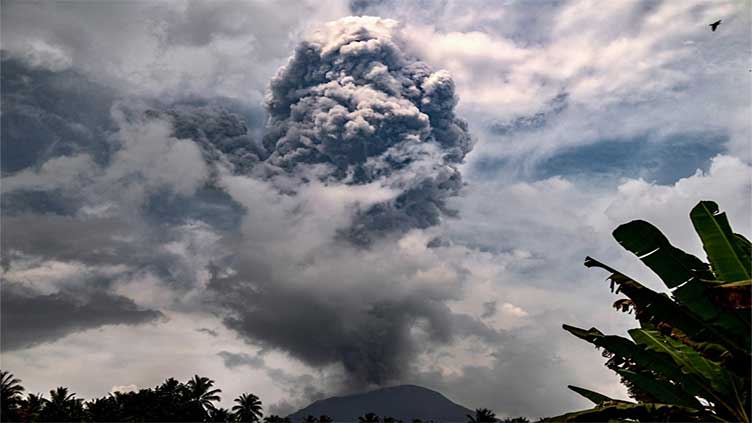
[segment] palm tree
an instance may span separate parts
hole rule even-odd
[[[83,414],[82,399],[75,399],[75,393],[69,393],[68,389],[64,387],[60,387],[50,391],[50,399],[46,400],[40,416],[40,421],[68,421],[79,420]]]
[[[28,394],[26,399],[22,401],[18,414],[20,421],[29,422],[37,421],[40,415],[45,402],[45,401],[41,394]]]
[[[373,413],[368,413],[364,416],[359,416],[358,419],[360,423],[378,423],[381,421],[380,420],[379,416]]]
[[[13,374],[6,371],[0,371],[0,407],[1,405],[0,418],[3,421],[9,421],[17,419],[16,411],[22,399],[21,395],[24,389],[20,384],[21,380],[14,378]]]
[[[318,423],[318,419],[312,415],[309,414],[308,416],[303,419],[302,420],[303,423]]]
[[[480,409],[475,409],[475,416],[467,415],[469,422],[467,423],[494,423],[498,421],[494,412],[485,408]]]
[[[121,398],[123,394],[117,391],[115,394],[111,394],[106,397],[97,398],[87,402],[86,407],[89,419],[92,421],[121,421],[122,412],[119,398]]]
[[[222,389],[211,389],[214,385],[214,381],[208,378],[194,375],[194,378],[188,381],[187,385],[189,392],[189,399],[196,402],[205,410],[214,410],[215,408],[213,402],[221,399],[219,395]]]
[[[237,419],[242,422],[259,422],[263,414],[262,407],[262,403],[256,395],[243,393],[233,401],[239,404],[233,406],[232,409]]]
[[[225,408],[214,408],[209,414],[208,422],[215,423],[225,423],[233,421],[233,416],[229,410]]]
[[[333,420],[330,416],[326,415],[321,415],[318,420],[319,422],[320,423],[332,423],[333,421]]]
[[[133,411],[129,411],[126,415],[140,415],[145,416],[149,414],[152,420],[170,421],[197,420],[204,418],[200,415],[205,415],[205,411],[196,401],[192,401],[192,397],[191,393],[186,385],[173,378],[168,378],[160,385],[151,390],[141,390],[137,395],[138,400],[128,401],[129,405],[132,404]],[[147,397],[152,397],[153,406],[147,406],[148,400]]]

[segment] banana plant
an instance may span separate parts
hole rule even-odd
[[[636,220],[619,226],[613,233],[614,238],[627,250],[634,254],[664,282],[669,292],[659,294],[620,272],[590,257],[586,258],[585,265],[610,271],[611,290],[627,296],[614,302],[615,309],[635,314],[640,327],[628,331],[629,338],[604,334],[595,328],[587,330],[563,324],[565,330],[603,350],[608,360],[605,365],[617,373],[636,402],[617,400],[584,388],[573,386],[568,387],[594,403],[595,408],[564,414],[547,421],[608,421],[613,420],[750,422],[751,396],[752,328],[750,321],[752,278],[752,245],[748,239],[732,231],[727,217],[713,201],[702,201],[691,210],[690,218],[707,254],[708,263],[672,245],[659,229],[646,221]]]

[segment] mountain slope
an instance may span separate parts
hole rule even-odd
[[[324,414],[332,417],[335,422],[348,422],[357,421],[359,416],[371,412],[383,417],[389,416],[409,423],[414,419],[420,419],[424,421],[445,422],[466,422],[466,414],[474,414],[474,412],[451,401],[438,392],[414,385],[400,385],[342,397],[334,397],[317,401],[289,416],[293,423],[299,422],[308,415],[319,416]]]

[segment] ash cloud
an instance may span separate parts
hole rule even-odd
[[[19,284],[3,280],[2,300],[2,321],[1,342],[3,351],[8,351],[26,348],[45,342],[49,342],[63,337],[69,334],[108,325],[120,324],[135,325],[154,322],[165,316],[157,310],[146,309],[138,306],[129,298],[99,289],[72,289],[49,294],[41,294]]]
[[[23,301],[48,304],[50,312],[92,313],[91,327],[75,319],[61,326],[39,322],[40,339],[19,341],[19,348],[105,324],[150,322],[161,312],[142,309],[112,290],[144,274],[152,276],[174,296],[164,308],[212,310],[247,343],[284,352],[327,375],[322,387],[294,393],[294,398],[308,398],[324,389],[352,390],[401,381],[410,374],[418,356],[433,346],[451,344],[465,336],[496,343],[505,335],[470,316],[453,311],[446,303],[460,299],[469,273],[460,262],[467,252],[447,244],[426,246],[438,235],[440,219],[455,214],[446,204],[463,186],[458,167],[473,145],[466,124],[453,113],[457,100],[449,73],[433,70],[413,56],[397,22],[375,18],[347,18],[328,25],[302,43],[270,84],[265,125],[261,110],[218,99],[163,102],[145,98],[107,98],[101,124],[83,123],[96,129],[91,142],[47,158],[35,151],[16,167],[2,163],[7,175],[3,201],[15,196],[26,200],[3,220],[3,265],[11,269],[17,257],[123,268],[95,294],[87,290],[83,300],[75,299],[80,291],[25,296]],[[31,93],[19,82],[12,91],[35,101],[25,110],[46,111],[43,93]],[[102,302],[122,311],[119,320],[87,301],[101,296]],[[225,363],[251,365],[249,355],[220,354]],[[33,126],[33,122],[17,120],[16,126]],[[60,212],[50,212],[52,204],[59,203]],[[61,71],[48,74],[60,79]]]
[[[54,71],[29,66],[19,59],[12,57],[5,51],[0,51],[0,59],[3,71],[0,77],[3,113],[0,117],[3,141],[0,147],[0,164],[3,176],[16,172],[28,167],[41,165],[45,161],[62,155],[73,155],[85,152],[91,155],[95,162],[102,164],[109,158],[109,144],[101,142],[112,127],[108,111],[116,95],[113,89],[94,82],[72,70]]]
[[[248,366],[256,369],[265,367],[265,363],[262,357],[255,355],[251,355],[244,353],[235,353],[223,350],[216,354],[223,359],[224,365],[228,368],[234,368],[242,366]]]
[[[258,128],[263,127],[261,113],[256,110],[248,110],[244,116],[237,112],[242,109],[240,105],[230,108],[226,104],[232,104],[228,98],[223,101],[207,102],[185,102],[162,106],[158,108],[146,111],[149,116],[167,119],[173,126],[173,135],[178,138],[192,140],[200,147],[205,160],[209,163],[223,163],[237,173],[244,174],[249,174],[258,163],[265,159],[267,155],[260,143],[256,141],[261,136],[260,131],[253,131],[253,127]]]
[[[267,100],[269,119],[263,144],[270,154],[266,162],[272,170],[318,178],[323,181],[357,185],[377,182],[399,192],[399,196],[361,211],[347,232],[352,240],[368,244],[378,233],[415,228],[426,228],[437,224],[443,215],[453,215],[445,200],[457,194],[462,186],[461,176],[457,166],[473,146],[466,123],[454,114],[457,101],[453,80],[445,70],[434,71],[409,53],[397,21],[368,17],[349,17],[331,23],[297,47],[293,56],[272,80]]]
[[[468,272],[459,264],[444,265],[462,255],[461,249],[426,247],[433,236],[422,232],[453,214],[445,200],[458,194],[463,184],[458,167],[473,145],[466,124],[453,113],[458,100],[451,77],[444,71],[436,71],[409,54],[409,48],[396,21],[367,17],[349,17],[329,24],[303,42],[273,80],[267,97],[268,119],[263,144],[267,157],[252,169],[250,177],[231,175],[222,180],[231,195],[248,210],[242,225],[243,239],[238,256],[216,263],[208,288],[226,326],[257,347],[282,350],[315,369],[340,368],[345,391],[403,381],[419,355],[431,346],[450,344],[466,336],[497,343],[504,335],[472,317],[452,311],[446,303],[459,298]],[[352,248],[354,242],[369,248]]]

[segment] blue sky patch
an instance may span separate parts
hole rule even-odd
[[[673,136],[657,140],[647,137],[630,140],[605,140],[588,145],[571,148],[540,162],[535,166],[534,179],[543,179],[558,175],[562,176],[621,177],[640,178],[660,184],[671,184],[682,178],[692,175],[698,169],[707,170],[711,158],[723,152],[727,137],[715,134],[689,134]]]

